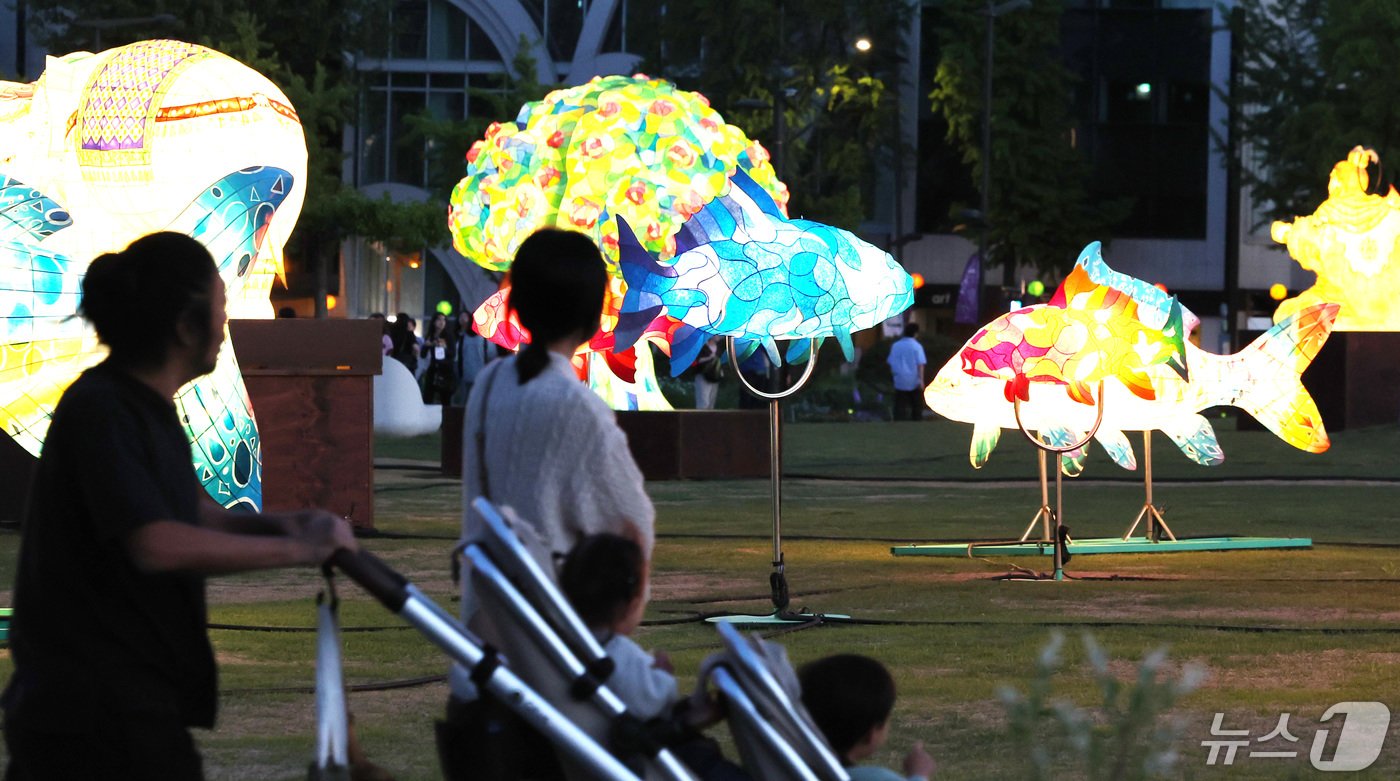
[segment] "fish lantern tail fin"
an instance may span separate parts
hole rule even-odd
[[[616,219],[619,238],[619,263],[627,288],[619,313],[618,322],[614,330],[615,338],[614,351],[623,351],[631,347],[641,336],[656,317],[665,310],[664,302],[659,294],[651,290],[651,281],[656,278],[674,276],[674,272],[660,265],[641,244],[628,224],[619,215]]]
[[[1304,451],[1318,453],[1326,451],[1331,445],[1315,402],[1301,382],[1301,377],[1331,333],[1339,308],[1338,304],[1322,303],[1302,309],[1287,317],[1231,358],[1231,380],[1228,384],[1243,387],[1233,404],[1247,412],[1287,443]]]

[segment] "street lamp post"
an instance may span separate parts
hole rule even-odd
[[[991,109],[994,59],[994,20],[1005,13],[1030,6],[1030,0],[1007,0],[996,5],[993,0],[987,0],[987,5],[983,13],[985,17],[985,60],[983,88],[981,155],[981,206],[982,228],[979,234],[978,261],[978,284],[977,299],[981,302],[981,288],[987,263],[988,234],[991,226],[990,211],[991,164]],[[1003,285],[1009,288],[1014,284],[1014,270],[1009,262],[1003,266]]]

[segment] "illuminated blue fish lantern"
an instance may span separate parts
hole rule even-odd
[[[682,227],[676,238],[676,254],[669,264],[662,264],[641,246],[630,226],[619,217],[619,261],[627,287],[616,331],[617,350],[629,346],[660,317],[680,322],[672,341],[672,371],[677,374],[689,365],[709,336],[732,337],[742,344],[741,355],[761,345],[775,363],[779,363],[777,340],[800,340],[788,350],[788,360],[804,360],[809,339],[836,338],[848,360],[855,359],[851,335],[899,314],[914,303],[913,280],[891,256],[847,231],[819,223],[785,217],[767,193],[742,171],[735,171],[729,192],[710,201]]]

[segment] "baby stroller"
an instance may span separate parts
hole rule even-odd
[[[512,521],[487,500],[479,497],[471,507],[484,521],[484,532],[461,550],[479,604],[472,624],[502,649],[512,669],[584,731],[645,778],[666,781],[692,781],[695,777],[638,719],[628,713],[625,704],[605,685],[614,665],[588,628],[582,623],[548,573],[551,566],[544,548],[527,524]],[[562,758],[566,775],[572,779],[591,777],[571,756]]]
[[[768,781],[849,781],[849,776],[819,730],[811,720],[801,702],[799,685],[782,647],[755,637],[746,637],[731,625],[722,623],[716,625],[725,646],[725,652],[710,662],[709,678],[726,704],[730,729],[747,771],[753,778]]]
[[[365,550],[352,552],[341,550],[332,557],[332,564],[358,583],[392,612],[410,623],[454,660],[470,671],[474,683],[494,696],[547,738],[565,760],[586,778],[608,781],[641,781],[637,775],[532,687],[526,683],[475,635],[382,561]],[[343,762],[343,700],[338,714],[323,712],[318,761],[325,776],[334,777],[335,765]],[[337,697],[325,698],[333,703]]]

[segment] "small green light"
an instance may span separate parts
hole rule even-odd
[[[1033,280],[1028,283],[1026,290],[1029,295],[1038,297],[1044,293],[1045,286],[1039,279]]]
[[[453,309],[452,305],[446,300],[440,300],[435,307],[435,311],[444,315],[445,316],[451,316]]]

